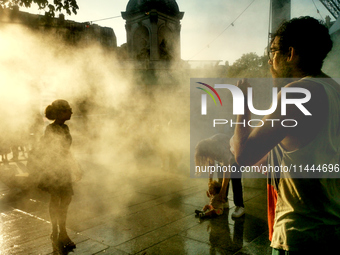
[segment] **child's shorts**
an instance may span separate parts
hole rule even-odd
[[[209,205],[209,211],[210,211],[214,210],[217,215],[222,215],[223,213],[223,208],[219,208],[215,209],[212,205]]]

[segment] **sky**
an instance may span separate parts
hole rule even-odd
[[[227,61],[231,64],[245,53],[253,52],[263,56],[267,42],[269,18],[269,10],[270,0],[228,0],[177,0],[180,10],[185,13],[181,23],[181,56],[183,60],[222,60],[221,65]],[[70,16],[66,15],[66,19],[80,22],[93,21],[94,24],[113,28],[117,38],[117,45],[119,46],[126,42],[125,20],[120,17],[101,21],[95,21],[97,20],[120,16],[122,11],[125,11],[128,0],[102,0],[98,1],[88,0],[77,0],[79,8],[78,14]],[[316,0],[292,0],[292,5],[291,16],[295,17],[308,15],[319,19],[324,18],[328,15],[334,20],[334,19],[320,1]],[[35,5],[28,11],[37,13]],[[242,12],[244,13],[234,22],[233,22]],[[318,8],[320,13],[316,13]],[[231,26],[232,21],[235,26]]]

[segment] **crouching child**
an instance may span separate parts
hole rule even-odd
[[[226,190],[227,184],[221,185],[221,183],[217,181],[209,181],[207,195],[210,199],[210,200],[209,204],[205,205],[202,210],[203,211],[197,210],[195,210],[196,215],[198,215],[200,219],[208,217],[212,217],[222,215],[223,213],[224,195],[222,195],[226,193]],[[225,179],[223,179],[224,183]]]

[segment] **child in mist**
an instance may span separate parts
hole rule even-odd
[[[199,217],[201,219],[207,217],[222,215],[223,213],[224,193],[225,195],[227,185],[224,185],[223,190],[221,183],[217,181],[209,181],[207,195],[210,199],[210,203],[204,206],[202,210],[203,211],[195,210],[195,212]]]
[[[202,140],[196,145],[195,150],[195,166],[214,166],[216,161],[220,162],[221,166],[228,166],[231,158],[229,139],[230,136],[220,133],[206,139]],[[195,210],[196,214],[201,217],[221,215],[223,212],[224,205],[226,202],[226,191],[230,178],[230,173],[226,172],[228,173],[223,173],[222,186],[221,182],[213,181],[213,177],[212,173],[209,173],[209,180],[208,184],[209,190],[206,195],[210,198],[210,204],[203,207],[203,211]]]
[[[49,209],[50,217],[52,225],[52,230],[51,239],[54,245],[61,246],[66,249],[71,250],[77,247],[71,240],[66,231],[66,222],[68,207],[71,202],[73,194],[72,179],[71,180],[72,157],[70,153],[70,147],[72,142],[72,138],[68,126],[64,122],[71,119],[72,110],[68,102],[64,100],[56,100],[46,108],[45,113],[47,119],[55,121],[46,127],[45,133],[42,138],[43,142],[44,158],[40,161],[45,161],[43,165],[43,172],[41,175],[38,187],[51,194]]]

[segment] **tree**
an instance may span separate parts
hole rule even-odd
[[[270,77],[270,75],[268,63],[268,58],[265,56],[260,57],[255,53],[246,53],[248,54],[243,54],[241,58],[237,59],[228,69],[228,77],[251,78],[255,78]]]
[[[56,11],[60,12],[63,10],[65,10],[67,14],[71,15],[71,13],[77,14],[77,11],[79,8],[76,0],[53,0],[53,2],[50,0],[0,0],[0,8],[3,9],[7,8],[11,8],[14,6],[19,6],[23,7],[30,8],[32,4],[37,4],[39,9],[43,9],[48,8],[47,12],[50,16],[54,17]]]

